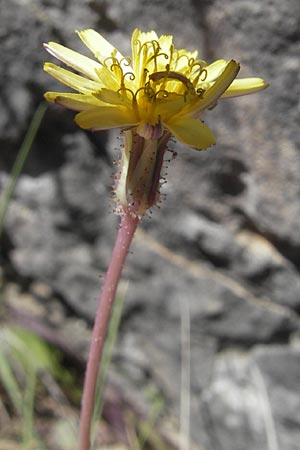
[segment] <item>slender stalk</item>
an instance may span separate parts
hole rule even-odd
[[[191,394],[190,396],[191,388],[191,351],[190,332],[191,334],[190,325],[190,308],[189,303],[180,298],[181,320],[181,378],[180,401],[180,437],[179,450],[189,450],[190,446],[190,412]]]
[[[0,237],[1,237],[3,229],[6,213],[10,203],[18,178],[23,168],[25,162],[31,149],[42,121],[47,109],[47,104],[42,101],[37,108],[34,114],[23,142],[13,166],[11,175],[7,185],[0,200]]]
[[[106,274],[97,312],[94,325],[90,347],[85,378],[81,409],[79,436],[79,450],[90,450],[90,439],[91,427],[99,366],[101,361],[107,328],[113,303],[125,260],[136,229],[140,219],[134,216],[127,210],[123,214],[117,236],[110,263]]]

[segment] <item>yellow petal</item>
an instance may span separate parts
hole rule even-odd
[[[96,82],[83,77],[79,75],[73,73],[54,64],[50,63],[44,63],[44,71],[46,72],[59,81],[68,86],[82,93],[89,93],[97,91],[102,87],[100,80],[97,84]]]
[[[122,91],[118,92],[109,89],[103,88],[101,91],[94,95],[103,102],[108,103],[114,105],[118,105],[122,106],[131,107],[132,102],[128,98],[125,93],[122,96]]]
[[[176,49],[175,64],[174,70],[177,71],[181,72],[185,72],[187,69],[189,73],[191,68],[190,69],[189,61],[191,60],[196,61],[197,57],[198,55],[198,51],[196,50],[192,52],[187,51],[184,49]],[[197,60],[197,61],[201,61],[199,60]]]
[[[135,29],[132,34],[131,42],[132,54],[132,63],[133,71],[135,75],[136,84],[139,88],[145,82],[144,77],[145,74],[144,69],[147,69],[147,61],[149,58],[149,54],[153,55],[154,47],[150,45],[151,41],[158,43],[158,38],[157,34],[153,31],[147,32],[143,32],[139,29]],[[149,43],[148,45],[145,43]]]
[[[239,71],[240,67],[238,63],[233,60],[231,60],[223,71],[219,76],[216,81],[204,94],[203,99],[201,102],[201,110],[208,108],[214,105],[215,103],[228,88],[236,77]]]
[[[215,139],[213,134],[211,130],[202,122],[198,120],[192,118],[182,117],[174,118],[166,124],[164,124],[175,137],[179,141],[185,144],[200,150],[206,149],[215,143]]]
[[[104,88],[104,86],[109,89],[117,91],[120,87],[120,83],[118,79],[116,78],[114,73],[106,67],[102,66],[101,69],[97,70],[97,74],[103,85]]]
[[[55,103],[76,111],[80,111],[90,109],[98,106],[102,106],[106,105],[95,97],[96,96],[71,93],[51,92],[47,92],[44,96],[47,101]]]
[[[199,117],[204,109],[213,107],[217,102],[217,101],[228,88],[235,78],[240,68],[239,64],[232,59],[227,65],[221,74],[213,84],[204,93],[203,97],[199,97],[187,104],[185,108],[183,108],[180,115],[188,114],[187,115],[195,117]]]
[[[241,96],[254,93],[264,89],[270,85],[260,78],[246,78],[244,79],[238,79],[234,80],[227,90],[222,94],[222,98],[227,98]]]
[[[156,107],[155,112],[158,116],[166,118],[170,117],[180,112],[185,105],[186,103],[183,95],[176,94],[171,92],[166,99],[161,99],[157,103]],[[140,111],[141,116],[143,115],[143,111]]]
[[[123,128],[130,127],[136,125],[136,119],[133,113],[126,109],[122,109],[119,107],[99,107],[78,113],[75,118],[75,122],[82,128],[86,129],[99,130],[103,130],[117,128]]]
[[[165,71],[166,69],[166,62],[170,62],[170,58],[166,59],[165,55],[170,55],[170,50],[172,46],[172,44],[173,36],[169,35],[163,35],[159,37],[159,43],[161,50],[160,50],[163,56],[162,58],[158,58],[157,61],[157,71]],[[172,70],[171,66],[170,69]]]
[[[135,44],[137,40],[138,41],[139,41],[142,46],[145,42],[157,41],[158,43],[159,39],[155,31],[144,32],[139,29],[135,29],[132,34],[132,40],[133,48],[136,48]]]
[[[225,68],[227,64],[227,61],[223,59],[218,59],[220,60],[217,60],[205,67],[205,68],[207,72],[207,77],[205,78],[205,82],[210,82],[216,80],[216,79],[221,73]]]
[[[49,44],[44,44],[45,49],[53,56],[67,65],[79,72],[96,81],[99,79],[96,73],[96,70],[101,68],[101,65],[97,62],[81,54],[59,44],[52,42],[47,43]]]
[[[84,43],[91,51],[98,60],[103,63],[106,58],[112,56],[113,53],[115,53],[115,57],[119,60],[123,59],[123,55],[118,51],[101,35],[95,31],[91,29],[88,29],[77,32],[80,38]],[[128,70],[128,65],[127,68]]]
[[[159,38],[159,44],[162,51],[163,52],[168,53],[170,50],[171,46],[173,42],[173,36],[171,35],[161,35]]]

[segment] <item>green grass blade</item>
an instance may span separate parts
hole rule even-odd
[[[16,379],[11,368],[11,365],[4,353],[0,351],[0,381],[3,386],[13,405],[17,413],[21,415],[22,409],[22,396]]]
[[[15,188],[16,183],[19,176],[22,170],[27,157],[34,141],[37,133],[39,129],[44,116],[47,109],[47,105],[45,102],[41,102],[37,108],[34,114],[23,142],[19,151],[15,162],[13,166],[11,175],[7,186],[3,194],[0,205],[0,236],[1,238],[6,213]]]
[[[35,396],[36,382],[37,380],[35,371],[29,369],[27,372],[26,389],[25,387],[23,406],[23,412],[22,416],[23,420],[22,446],[24,450],[32,450],[33,446],[34,438],[34,410]]]

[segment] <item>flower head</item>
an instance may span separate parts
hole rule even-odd
[[[204,61],[197,58],[197,51],[175,50],[171,36],[159,36],[153,31],[144,33],[137,29],[132,34],[132,57],[124,57],[99,34],[93,30],[85,30],[78,32],[79,37],[93,53],[97,61],[92,60],[56,43],[45,44],[45,48],[55,57],[81,74],[76,74],[50,63],[45,64],[44,70],[66,85],[79,92],[78,94],[51,92],[46,93],[46,99],[81,112],[77,115],[75,120],[79,126],[86,129],[101,130],[115,128],[137,127],[137,133],[146,139],[157,139],[161,137],[164,130],[168,130],[180,141],[187,145],[200,149],[207,148],[215,142],[212,133],[199,119],[204,110],[215,105],[219,98],[231,97],[253,93],[268,86],[261,78],[254,78],[235,80],[239,70],[239,64],[233,61],[218,60],[209,65]]]
[[[117,200],[121,205],[138,204],[138,212],[144,211],[155,202],[153,179],[158,183],[162,160],[162,155],[170,134],[184,144],[200,150],[208,148],[216,142],[213,133],[200,119],[205,109],[210,109],[216,105],[219,99],[238,96],[253,93],[265,88],[267,84],[260,78],[236,79],[239,69],[239,64],[233,60],[227,61],[220,59],[208,65],[205,61],[198,59],[198,53],[175,49],[171,36],[164,35],[159,38],[154,31],[142,32],[136,28],[132,35],[132,57],[124,56],[99,34],[89,29],[78,32],[79,37],[92,52],[96,60],[91,59],[52,41],[45,45],[46,51],[73,69],[75,73],[51,63],[46,63],[43,70],[78,93],[47,92],[45,96],[47,100],[80,112],[75,117],[76,124],[85,129],[100,130],[119,128],[125,130],[125,148],[117,180],[116,194]]]

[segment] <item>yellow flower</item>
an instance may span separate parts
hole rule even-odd
[[[208,66],[205,61],[197,59],[197,51],[189,52],[185,50],[176,50],[172,42],[172,36],[159,36],[153,31],[146,33],[136,29],[132,36],[132,58],[124,57],[98,33],[93,30],[86,30],[78,32],[79,37],[93,53],[97,61],[92,60],[59,44],[51,43],[44,45],[53,56],[83,75],[78,75],[50,63],[45,64],[45,71],[63,83],[79,92],[78,94],[51,92],[46,94],[46,99],[63,105],[69,108],[82,112],[77,115],[75,120],[79,126],[86,129],[101,130],[115,128],[137,127],[138,134],[147,139],[161,137],[165,128],[183,143],[201,150],[215,143],[212,133],[201,121],[197,120],[205,109],[214,106],[219,98],[239,96],[255,92],[266,87],[266,83],[261,78],[252,78],[235,80],[239,70],[239,64],[233,61],[218,60]]]
[[[75,117],[76,124],[85,129],[100,130],[119,128],[125,130],[125,146],[117,179],[116,194],[117,200],[123,207],[134,204],[138,213],[142,212],[155,202],[163,154],[171,133],[182,143],[200,150],[208,148],[216,142],[212,131],[199,119],[206,108],[210,109],[216,105],[219,98],[228,98],[253,93],[266,88],[267,84],[260,78],[235,79],[239,71],[239,64],[233,60],[227,61],[220,59],[208,65],[205,61],[197,59],[197,51],[175,50],[171,36],[164,35],[159,38],[154,31],[142,32],[136,28],[132,35],[132,57],[124,56],[99,34],[89,29],[78,32],[79,37],[94,55],[96,60],[91,59],[52,41],[44,46],[47,51],[78,73],[72,72],[51,63],[46,63],[43,70],[78,93],[49,92],[45,94],[47,100],[80,112]]]

